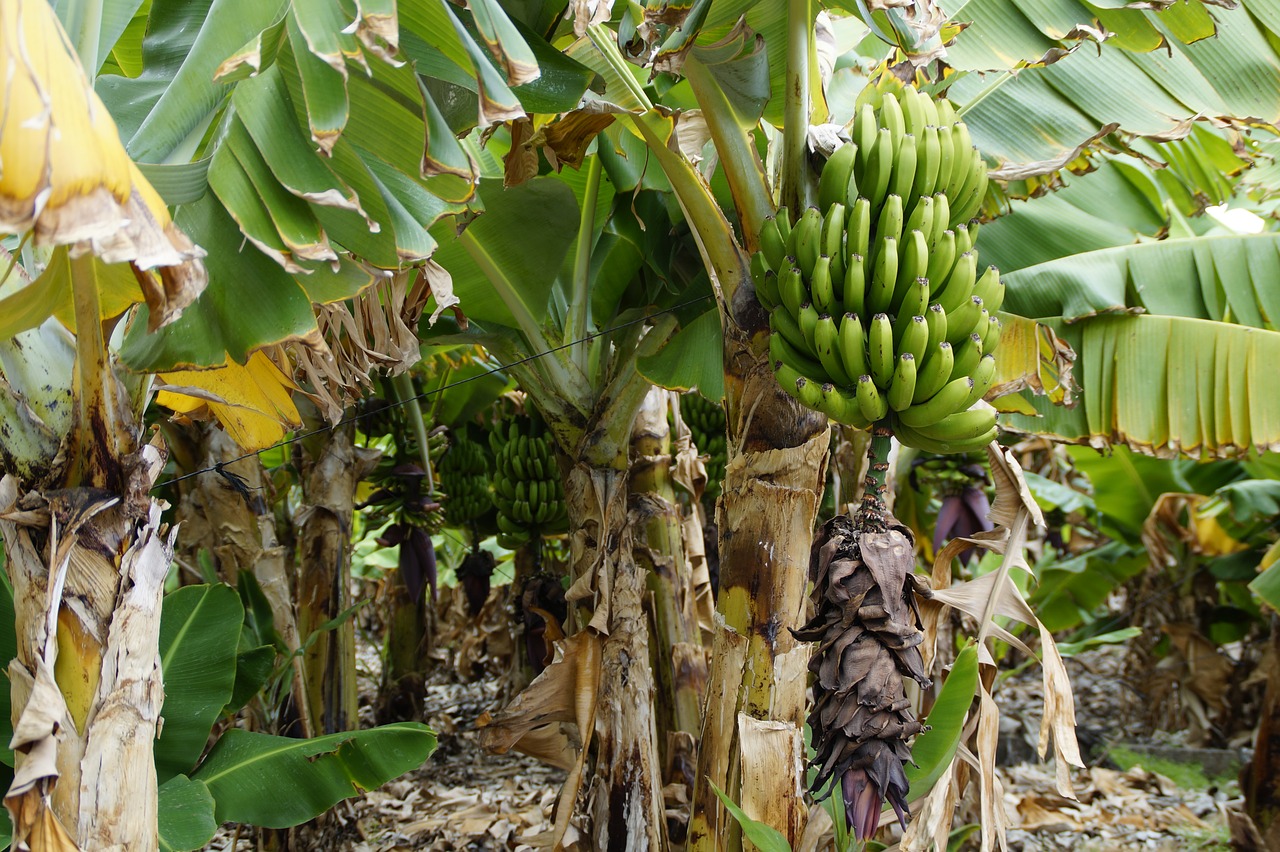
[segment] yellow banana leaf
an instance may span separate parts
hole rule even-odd
[[[298,386],[260,350],[252,354],[245,365],[240,365],[229,357],[223,367],[201,371],[176,371],[158,375],[160,384],[157,402],[179,413],[198,418],[208,411],[246,452],[257,451],[278,443],[287,432],[301,426],[301,417],[290,395]]]

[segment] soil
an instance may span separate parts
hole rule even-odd
[[[1154,734],[1142,720],[1142,698],[1126,676],[1124,647],[1105,647],[1087,651],[1067,661],[1075,694],[1079,740],[1089,767],[1072,772],[1077,801],[1056,793],[1054,767],[1036,759],[1042,686],[1039,667],[1029,666],[1000,682],[994,695],[1001,708],[1001,778],[1009,821],[1008,845],[1011,850],[1089,850],[1093,852],[1133,850],[1228,849],[1227,812],[1242,806],[1238,784],[1233,780],[1179,785],[1171,778],[1144,767],[1115,761],[1115,747],[1124,744],[1130,752],[1179,763],[1179,755],[1190,755],[1190,764],[1204,765],[1205,754],[1185,751],[1175,736]],[[294,848],[375,852],[394,850],[534,850],[538,835],[548,830],[563,774],[518,754],[489,755],[480,748],[474,722],[481,714],[502,706],[502,676],[490,668],[444,655],[429,682],[424,720],[439,734],[439,748],[425,767],[338,807],[316,823],[293,832]],[[226,826],[207,849],[258,849],[252,833]],[[377,680],[378,654],[366,646],[361,652],[362,690],[371,699]],[[806,851],[832,849],[829,828],[825,838],[803,844]],[[1248,757],[1247,750],[1215,754],[1231,766]],[[963,801],[961,810],[976,815],[976,802]],[[815,809],[812,819],[829,826],[829,820]]]

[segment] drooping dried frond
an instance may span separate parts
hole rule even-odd
[[[380,372],[393,376],[403,373],[420,359],[417,325],[430,295],[436,293],[437,313],[458,302],[451,292],[449,274],[431,260],[424,267],[406,270],[381,280],[350,300],[316,306],[318,334],[291,347],[299,373],[308,385],[308,393],[330,422],[340,421],[344,409],[373,390],[372,376]]]
[[[205,254],[174,226],[166,205],[126,154],[113,119],[91,86],[53,9],[43,0],[11,0],[0,5],[0,68],[4,68],[0,102],[0,233],[23,234],[32,230],[36,245],[70,245],[73,258],[91,252],[109,263],[132,262],[138,270],[153,329],[176,318],[202,291],[208,279],[199,258]],[[160,268],[158,278],[145,270]]]

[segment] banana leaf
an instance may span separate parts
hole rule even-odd
[[[215,803],[207,786],[184,775],[176,775],[161,784],[158,791],[159,807],[159,846],[162,852],[186,852],[203,848],[217,831],[218,825],[215,819]]]
[[[244,822],[270,828],[287,828],[314,818],[344,798],[359,795],[422,765],[436,748],[436,734],[420,723],[399,723],[385,726],[303,740],[235,729],[227,730],[191,778],[204,783],[214,797],[217,822]]]

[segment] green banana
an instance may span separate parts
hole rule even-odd
[[[789,209],[785,206],[782,206],[777,209],[774,218],[775,223],[779,230],[779,233],[785,248],[790,246],[792,226]],[[789,247],[785,254],[791,254]]]
[[[904,314],[899,317],[895,327],[895,350],[899,355],[909,353],[916,359],[919,366],[925,354],[928,341],[928,326],[924,317],[919,315],[908,316]]]
[[[879,208],[887,194],[894,163],[894,143],[891,132],[886,128],[881,128],[878,132],[877,139],[867,164],[866,176],[859,181],[859,192],[867,197],[873,209]]]
[[[895,162],[902,141],[906,133],[905,119],[901,105],[895,96],[885,96],[882,100],[879,118],[881,125],[891,134],[893,141],[893,153]]]
[[[956,133],[954,124],[948,123],[940,123],[938,127],[938,136],[940,153],[937,177],[935,184],[935,191],[946,193],[949,189],[955,165],[958,160],[956,144]]]
[[[893,345],[893,329],[887,314],[881,312],[874,316],[867,331],[869,364],[871,375],[880,389],[887,389],[890,385],[895,367]]]
[[[979,437],[968,441],[951,441],[932,439],[921,434],[915,429],[896,423],[894,427],[895,436],[904,444],[923,451],[935,454],[955,454],[977,452],[981,451],[996,438],[998,431],[995,426]]]
[[[838,283],[843,283],[846,256],[844,244],[846,217],[846,208],[843,203],[837,202],[827,209],[823,221],[821,252],[830,258],[831,277]]]
[[[778,282],[780,301],[791,315],[798,318],[802,304],[810,298],[804,283],[803,276],[798,267],[785,263],[779,273],[779,278]]]
[[[860,315],[864,310],[867,285],[865,263],[862,255],[855,254],[850,256],[845,273],[844,284],[842,294],[846,310]]]
[[[822,254],[815,263],[810,279],[810,292],[813,303],[819,314],[830,313],[834,310],[836,298],[831,270],[831,257]]]
[[[931,439],[952,442],[969,442],[979,439],[996,426],[996,412],[989,407],[979,407],[954,413],[933,424],[922,427],[912,427],[920,434]]]
[[[974,386],[969,394],[969,405],[972,405],[984,397],[993,385],[996,373],[996,361],[993,355],[989,353],[983,355],[971,376],[974,382]]]
[[[903,228],[905,233],[914,230],[920,230],[927,236],[932,235],[934,226],[934,200],[932,196],[922,196],[914,199],[911,211]]]
[[[981,297],[987,310],[993,314],[1002,306],[1006,288],[1000,278],[998,269],[994,266],[988,266],[984,273],[979,277],[974,286],[974,295]]]
[[[896,312],[910,286],[918,279],[927,275],[929,251],[925,234],[919,230],[911,230],[901,245],[898,273],[893,299],[892,308]]]
[[[843,203],[849,196],[848,191],[854,172],[854,167],[857,158],[858,146],[853,143],[847,143],[835,149],[825,164],[819,178],[818,203],[821,210],[828,211],[835,203]],[[856,194],[856,180],[854,185]]]
[[[952,414],[968,407],[967,401],[974,386],[973,380],[967,375],[948,382],[936,393],[926,401],[911,406],[899,412],[897,419],[907,426],[917,428],[935,423]]]
[[[902,197],[891,193],[885,200],[879,215],[875,232],[875,239],[879,241],[890,239],[901,241],[903,233],[904,217],[902,201]]]
[[[815,346],[819,361],[832,382],[843,387],[853,387],[855,377],[850,377],[840,356],[840,344],[838,326],[832,317],[824,314],[819,319],[814,334]]]
[[[806,209],[793,230],[794,253],[798,264],[806,280],[811,278],[816,261],[821,254],[822,213],[814,206]]]
[[[987,329],[980,331],[982,339],[982,352],[994,354],[1000,340],[1002,329],[1002,325],[998,317],[994,314],[989,316]]]
[[[948,315],[949,328],[955,329],[953,314],[972,297],[973,286],[976,280],[977,254],[971,250],[959,256],[949,276],[938,284],[933,292],[934,299],[940,303]],[[782,293],[785,300],[787,290],[783,289]]]
[[[917,380],[912,399],[913,406],[927,401],[940,391],[949,381],[953,370],[954,358],[952,346],[944,340],[930,347],[922,364],[917,371]]]
[[[947,229],[929,252],[926,276],[930,279],[932,291],[940,290],[945,283],[953,267],[956,256],[956,239],[955,232]]]
[[[890,408],[895,411],[901,411],[911,406],[917,375],[917,370],[914,356],[909,352],[904,352],[898,357],[892,380],[886,395]]]
[[[786,243],[781,234],[776,217],[770,216],[763,221],[757,241],[761,252],[769,268],[776,270],[781,268],[786,252]]]
[[[969,377],[984,354],[983,339],[979,334],[973,333],[966,337],[954,350],[954,361],[952,371],[953,378]]]
[[[970,171],[973,165],[973,157],[974,149],[968,127],[962,122],[956,122],[953,126],[953,138],[954,160],[951,178],[945,188],[945,192],[953,199],[958,198],[965,184],[970,178]]]
[[[865,429],[871,424],[862,414],[857,400],[856,393],[836,386],[832,384],[823,384],[820,389],[821,396],[819,410],[838,422],[860,429]]]
[[[978,330],[978,324],[981,319],[983,310],[983,302],[979,297],[973,296],[957,309],[948,313],[948,330],[947,341],[955,344],[961,342],[964,338]]]
[[[956,258],[973,249],[974,243],[974,235],[977,228],[971,229],[970,223],[962,223],[953,227],[952,229],[956,236]]]
[[[921,193],[914,187],[918,155],[917,150],[917,137],[906,133],[901,139],[894,164],[893,175],[890,182],[889,193],[899,195],[905,202],[916,197]]]
[[[856,254],[866,258],[870,258],[870,238],[872,219],[870,200],[861,197],[853,201],[846,216],[846,237],[845,244],[847,256],[851,257]]]
[[[770,313],[770,328],[774,335],[783,337],[792,346],[803,353],[806,349],[807,343],[796,318],[785,310],[776,310]]]
[[[877,313],[888,311],[892,303],[896,287],[898,260],[898,252],[896,240],[889,238],[880,241],[871,276],[871,284],[866,295],[866,303],[869,311]]]
[[[952,200],[952,223],[967,221],[974,217],[980,209],[988,187],[987,167],[979,152],[973,148],[969,177],[960,191]]]
[[[819,383],[812,382],[784,361],[779,360],[774,363],[775,377],[781,387],[790,395],[806,406],[816,409],[816,404],[821,398],[821,387]]]
[[[929,122],[922,99],[928,100],[927,96],[924,96],[912,87],[906,85],[899,94],[904,120],[905,131],[918,137]]]
[[[873,424],[881,420],[888,414],[888,404],[887,400],[877,387],[873,377],[865,374],[859,377],[855,393],[855,397],[863,417]]]
[[[777,287],[777,276],[768,265],[763,252],[756,252],[751,259],[751,272],[757,298],[766,310],[771,310],[779,304],[779,295]],[[771,276],[773,280],[766,280]]]
[[[929,305],[925,315],[928,326],[928,346],[931,351],[937,344],[946,340],[947,320],[946,313],[936,301]]]
[[[808,351],[816,353],[816,349],[814,345],[814,333],[820,314],[810,301],[802,305],[797,321],[806,342]]]
[[[937,126],[929,125],[919,131],[915,131],[917,140],[916,172],[914,182],[914,191],[922,196],[931,196],[936,190],[941,158],[941,145]]]
[[[855,381],[869,371],[867,356],[867,339],[859,316],[855,313],[845,313],[838,327],[839,343],[837,350],[844,366],[846,375]]]
[[[771,362],[776,363],[781,361],[811,381],[818,382],[830,381],[832,378],[823,365],[806,351],[793,346],[780,334],[771,334],[769,342],[769,350]]]
[[[895,310],[900,315],[909,317],[918,315],[923,317],[927,313],[930,296],[930,290],[928,278],[918,277],[907,288],[901,302]],[[948,325],[950,322],[950,317],[948,317]]]
[[[854,172],[856,180],[865,182],[868,164],[874,147],[877,143],[878,138],[879,126],[873,106],[869,103],[865,103],[860,109],[855,119],[851,134],[852,141],[857,147],[857,156]],[[855,197],[851,194],[846,197],[850,199]]]
[[[950,127],[956,123],[958,119],[954,106],[947,98],[942,98],[932,102],[936,112],[937,118],[934,123],[941,127],[944,126]]]

